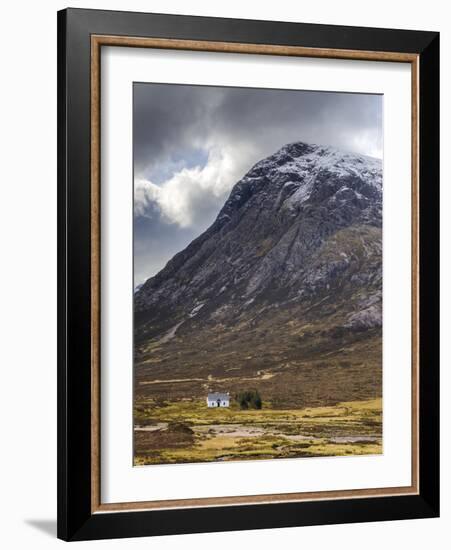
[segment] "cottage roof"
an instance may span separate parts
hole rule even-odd
[[[214,392],[208,394],[208,400],[227,400],[230,398],[228,393],[224,393]]]

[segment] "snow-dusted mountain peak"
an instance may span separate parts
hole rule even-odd
[[[212,226],[172,259],[162,271],[144,284],[135,296],[136,311],[175,307],[187,317],[199,303],[205,304],[195,318],[231,319],[243,308],[256,307],[257,298],[271,301],[275,295],[294,300],[340,283],[340,277],[355,269],[351,245],[361,242],[355,235],[364,234],[365,249],[371,251],[371,260],[365,259],[371,270],[379,263],[380,250],[374,243],[379,240],[382,223],[382,162],[378,159],[342,151],[332,147],[297,142],[286,145],[270,156],[257,163],[234,187]],[[325,253],[324,248],[336,235],[338,246]],[[369,280],[359,275],[362,285],[368,285]]]
[[[330,146],[315,145],[302,142],[295,142],[284,146],[272,155],[260,161],[234,186],[229,197],[219,215],[217,221],[224,223],[230,219],[234,212],[240,209],[257,194],[261,199],[272,197],[278,208],[296,208],[305,203],[322,201],[326,198],[330,200],[331,205],[347,200],[369,201],[374,205],[380,204],[382,199],[382,163],[380,159],[344,151]]]
[[[376,187],[382,187],[382,160],[376,158],[341,150],[334,147],[296,142],[285,145],[274,154],[261,161],[256,166],[260,169],[264,168],[272,172],[287,173],[296,172],[300,179],[324,171],[341,177],[354,176],[364,179]]]

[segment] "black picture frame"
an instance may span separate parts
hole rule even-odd
[[[437,517],[439,513],[439,33],[431,32],[199,17],[77,9],[69,9],[58,12],[58,537],[65,540],[80,540],[268,528],[310,525]],[[92,476],[91,403],[91,202],[91,100],[91,35],[105,35],[272,45],[417,54],[419,62],[419,112],[418,129],[419,151],[419,419],[419,490],[417,495],[408,495],[208,507],[93,513],[91,505]]]

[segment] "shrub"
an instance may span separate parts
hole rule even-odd
[[[245,410],[250,408],[255,409],[262,409],[262,400],[258,390],[247,390],[238,393],[235,398],[239,405],[241,409]]]

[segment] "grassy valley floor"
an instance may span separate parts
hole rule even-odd
[[[134,414],[134,465],[139,465],[284,458],[382,454],[382,399],[377,399],[343,402],[333,406],[315,407],[299,409],[282,409],[272,408],[271,403],[266,403],[262,410],[240,410],[235,402],[228,408],[207,408],[205,400],[181,399],[177,401],[163,401],[146,398],[136,402]]]

